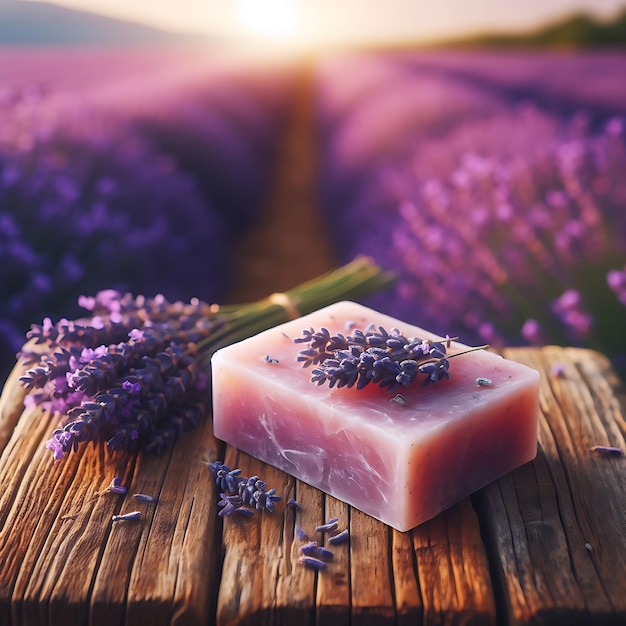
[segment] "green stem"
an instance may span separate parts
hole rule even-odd
[[[369,258],[359,257],[350,263],[291,289],[282,294],[275,294],[257,302],[222,306],[213,305],[207,312],[208,316],[218,319],[222,318],[225,323],[208,337],[197,344],[197,348],[204,358],[209,358],[214,352],[223,347],[242,340],[301,315],[307,314],[341,300],[357,300],[376,291],[390,287],[393,283],[393,276],[384,271]]]

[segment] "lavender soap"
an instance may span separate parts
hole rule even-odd
[[[340,302],[217,351],[212,359],[214,434],[220,439],[340,499],[400,531],[406,531],[431,518],[473,492],[536,457],[537,433],[539,374],[535,370],[483,350],[456,355],[468,347],[454,341],[448,346],[433,334],[352,302]],[[403,369],[388,377],[395,366],[381,368],[382,380],[398,386],[394,389],[380,387],[375,380],[359,389],[366,377],[357,371],[341,379],[320,375],[320,363],[305,368],[297,356],[313,353],[305,331],[327,329],[331,335],[356,336],[373,325],[412,339],[415,359],[404,359]],[[394,350],[386,345],[373,348],[377,359],[386,356],[378,350]],[[445,346],[444,356],[437,350]],[[320,384],[311,382],[312,375]]]

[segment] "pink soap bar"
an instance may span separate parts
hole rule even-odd
[[[340,499],[400,531],[406,531],[431,518],[473,492],[536,457],[539,375],[535,370],[483,350],[450,359],[450,378],[425,387],[419,381],[391,392],[371,383],[363,389],[322,387],[310,382],[312,368],[303,368],[295,357],[308,344],[293,344],[306,328],[348,335],[357,328],[366,331],[371,323],[389,330],[396,327],[407,337],[438,339],[431,333],[352,302],[340,302],[217,351],[212,360],[214,431],[216,437]],[[462,343],[452,343],[448,355],[466,348]],[[391,400],[399,391],[407,404]],[[487,378],[492,384],[479,385],[476,378]]]

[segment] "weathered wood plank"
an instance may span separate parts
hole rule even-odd
[[[224,556],[217,608],[217,623],[221,625],[285,623],[285,607],[278,606],[277,599],[289,600],[276,589],[283,579],[287,579],[291,588],[302,589],[302,584],[289,579],[285,572],[292,571],[291,563],[294,539],[292,530],[285,532],[285,502],[282,501],[274,513],[262,512],[249,518],[234,514],[223,520],[223,546]],[[279,494],[293,492],[293,479],[276,469],[266,465],[229,446],[227,450],[225,462],[230,468],[240,468],[244,477],[259,476],[264,480],[269,488],[274,487]],[[298,615],[298,619],[305,619],[308,606],[313,606],[313,592],[305,593],[300,596],[299,603],[294,605],[292,615]]]
[[[211,477],[202,458],[215,458],[221,445],[213,438],[210,420],[178,442],[169,453],[161,457],[105,455],[101,447],[86,446],[57,464],[44,445],[55,423],[38,409],[25,409],[8,438],[0,462],[3,489],[0,498],[0,623],[56,624],[81,623],[138,623],[150,616],[150,623],[206,624],[220,569],[213,556],[220,537],[216,533],[216,499]],[[140,509],[142,521],[111,523],[112,514]],[[130,492],[125,496],[105,492],[114,475],[119,475]],[[132,494],[139,491],[159,496],[157,504],[137,503]]]
[[[605,359],[595,352],[546,346],[543,350],[507,349],[505,355],[541,371],[541,417],[539,427],[539,453],[536,460],[486,488],[482,493],[482,517],[505,598],[508,620],[513,624],[590,624],[626,623],[626,459],[622,457],[605,457],[591,451],[593,445],[609,445],[625,448],[624,409],[618,399],[624,389]]]
[[[392,586],[391,553],[391,528],[352,507],[350,515],[351,556],[350,563],[352,618],[355,623],[366,625],[372,624],[393,623],[395,615]]]
[[[418,623],[439,624],[496,624],[495,606],[486,551],[482,542],[477,518],[469,499],[411,533],[400,533],[339,501],[297,480],[294,488],[303,509],[296,511],[284,506],[271,515],[225,520],[223,539],[225,553],[216,620],[219,625],[314,623],[322,625]],[[335,516],[341,528],[350,527],[350,542],[332,548],[336,555],[323,572],[309,571],[298,564],[300,540],[296,537],[295,526],[307,531],[308,538],[323,543],[325,538],[312,530],[318,525]],[[259,474],[269,484],[281,483],[281,473],[229,447],[226,460],[230,468],[240,467],[244,475]],[[284,552],[276,551],[274,539],[267,541],[282,526]],[[293,494],[292,485],[287,477],[285,501]]]
[[[396,623],[400,626],[407,626],[422,623],[423,607],[420,588],[416,571],[416,559],[412,541],[412,534],[408,532],[401,532],[392,530],[392,565],[396,614]]]
[[[469,499],[465,500],[431,520],[411,531],[422,595],[424,624],[473,624],[496,625],[495,602],[491,583],[487,554],[481,538],[478,519]]]
[[[324,626],[341,626],[350,622],[351,591],[351,580],[350,573],[351,561],[350,557],[352,546],[350,539],[344,544],[336,546],[329,545],[324,536],[317,532],[312,538],[333,551],[334,555],[333,561],[322,575],[318,576],[317,591],[317,624]],[[342,531],[350,528],[350,507],[345,503],[329,495],[325,495],[321,524],[336,517],[339,521],[339,530]]]

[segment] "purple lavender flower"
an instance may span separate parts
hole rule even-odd
[[[105,441],[110,452],[118,452],[142,447],[150,452],[159,452],[186,429],[196,425],[208,406],[205,376],[190,345],[198,343],[225,323],[219,316],[207,317],[210,306],[199,301],[170,303],[161,296],[153,299],[136,298],[109,290],[90,298],[81,298],[81,302],[88,307],[96,323],[62,320],[55,325],[47,318],[41,326],[33,325],[28,337],[36,344],[45,344],[47,351],[31,351],[27,344],[21,357],[34,365],[19,379],[28,390],[38,391],[34,401],[63,416],[63,422],[46,444],[58,461],[85,441]]]
[[[276,493],[275,488],[266,489],[266,484],[258,476],[246,477],[241,475],[241,469],[237,468],[232,470],[221,461],[215,461],[208,464],[209,469],[213,475],[217,486],[224,491],[220,495],[220,501],[218,505],[223,508],[218,515],[227,516],[234,512],[240,513],[240,507],[249,511],[255,510],[273,512],[275,508],[275,503],[283,498]]]
[[[328,383],[329,387],[354,387],[361,389],[371,383],[392,391],[401,386],[407,386],[413,383],[419,375],[423,376],[423,385],[434,384],[445,378],[449,378],[449,357],[458,356],[466,352],[445,356],[452,339],[447,335],[442,342],[413,337],[408,338],[394,328],[390,332],[379,326],[378,330],[370,328],[365,331],[355,329],[352,335],[346,336],[340,333],[332,337],[326,327],[317,332],[313,328],[303,330],[302,336],[294,339],[294,343],[307,343],[308,347],[298,353],[297,360],[305,367],[316,364],[312,371],[311,382],[321,385]],[[394,401],[401,403],[405,399],[401,396]],[[487,346],[469,349],[482,349]]]

